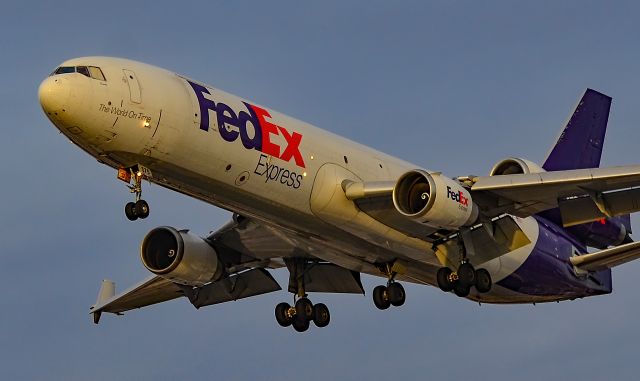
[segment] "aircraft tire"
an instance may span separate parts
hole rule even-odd
[[[470,291],[470,286],[459,283],[461,282],[457,282],[454,286],[453,290],[456,295],[460,297],[466,297],[469,295]]]
[[[283,302],[278,304],[275,309],[275,314],[276,320],[280,326],[285,327],[287,327],[291,325],[293,319],[287,315],[288,310],[292,307],[287,303]]]
[[[138,217],[136,213],[136,209],[135,204],[136,203],[130,202],[125,205],[125,214],[127,218],[131,221],[135,221]]]
[[[405,303],[406,299],[406,293],[403,286],[399,283],[391,283],[387,289],[388,296],[390,304],[394,306],[401,306]]]
[[[454,286],[453,282],[450,281],[449,276],[451,275],[452,271],[450,268],[446,267],[441,267],[437,272],[437,282],[440,289],[445,292],[448,292],[453,290]]]
[[[475,270],[470,263],[467,262],[460,265],[457,272],[458,276],[458,282],[466,286],[471,286],[475,285]]]
[[[375,305],[378,309],[383,310],[388,309],[391,303],[390,302],[387,295],[387,287],[381,285],[374,288],[373,293],[373,300]]]
[[[321,328],[325,327],[329,324],[330,320],[330,313],[328,307],[322,303],[318,303],[313,306],[313,321],[316,326]]]
[[[492,286],[492,282],[491,277],[489,273],[486,269],[477,269],[475,276],[475,286],[477,291],[481,293],[486,293],[490,291]]]
[[[310,321],[303,316],[300,316],[296,315],[293,320],[292,323],[293,328],[298,332],[302,332],[307,331],[310,325]]]
[[[295,305],[296,311],[296,317],[302,317],[306,320],[309,321],[313,319],[313,305],[308,298],[299,298]]]
[[[140,199],[142,200],[138,200],[135,204],[135,213],[139,218],[144,219],[149,216],[150,209],[148,203],[144,200]]]

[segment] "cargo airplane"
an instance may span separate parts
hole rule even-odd
[[[116,170],[116,177],[127,184],[134,199],[123,208],[129,221],[148,217],[151,207],[142,197],[143,183],[151,182],[233,212],[232,220],[208,236],[201,238],[185,229],[163,226],[151,230],[141,242],[140,259],[152,276],[118,295],[113,282],[104,279],[96,302],[89,310],[97,324],[103,312],[115,314],[185,296],[196,308],[282,290],[269,271],[282,267],[289,271],[287,290],[293,294],[293,304],[282,302],[274,308],[278,324],[305,332],[312,321],[317,328],[329,325],[330,313],[325,303],[311,303],[309,293],[365,293],[360,274],[379,276],[384,280],[371,293],[375,306],[381,310],[404,305],[406,296],[402,281],[428,285],[480,303],[534,303],[567,300],[612,293],[611,268],[640,257],[640,243],[631,239],[630,213],[640,210],[640,165],[599,168],[612,98],[587,88],[542,165],[515,156],[497,162],[486,176],[450,176],[395,158],[203,83],[157,67],[125,59],[102,57],[84,57],[65,61],[40,84],[38,97],[45,114],[60,132],[88,154]]]

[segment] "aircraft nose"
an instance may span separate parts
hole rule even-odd
[[[38,92],[40,104],[43,109],[47,114],[52,116],[65,111],[65,106],[68,100],[70,91],[68,81],[60,76],[49,76],[40,85]]]

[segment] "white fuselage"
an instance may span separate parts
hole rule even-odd
[[[342,181],[346,179],[361,181],[394,181],[405,172],[418,167],[254,103],[156,67],[129,60],[101,57],[88,57],[68,60],[62,66],[93,65],[101,68],[105,81],[74,73],[51,76],[41,85],[40,96],[45,112],[58,129],[76,144],[103,163],[118,169],[141,164],[153,171],[151,181],[245,216],[252,217],[272,227],[308,254],[353,270],[382,276],[375,264],[394,260],[411,264],[399,278],[415,282],[435,284],[435,270],[442,265],[429,242],[406,235],[385,225],[362,212],[343,194]],[[533,243],[485,264],[497,282],[512,273],[526,259],[537,239],[538,225],[533,218],[516,220]],[[497,299],[504,290],[496,286],[492,293]]]

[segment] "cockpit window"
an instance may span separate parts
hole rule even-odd
[[[75,72],[75,67],[65,66],[64,66],[57,68],[54,72],[54,74],[60,74],[71,73]]]
[[[76,66],[76,71],[79,73],[88,77],[90,77],[89,71],[87,67],[85,66],[78,66],[77,68]]]
[[[106,79],[102,71],[99,67],[91,66],[88,67],[88,68],[91,78],[93,78],[102,81],[106,81]]]
[[[61,66],[56,69],[51,75],[64,74],[77,72],[78,73],[91,78],[102,81],[107,81],[102,71],[99,67],[91,66],[75,66],[77,67],[69,66]]]

